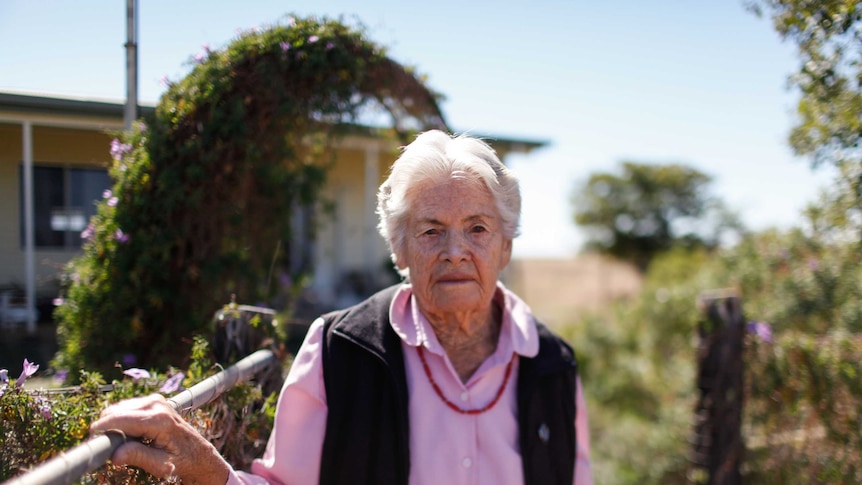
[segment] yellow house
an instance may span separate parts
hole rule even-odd
[[[51,312],[50,302],[57,295],[59,277],[64,265],[81,251],[81,234],[95,210],[94,203],[111,184],[106,169],[111,160],[109,148],[115,133],[123,129],[123,103],[6,92],[0,92],[0,294],[20,296],[22,314],[30,332],[35,331],[35,307]],[[385,283],[387,250],[376,230],[376,190],[398,152],[398,146],[390,140],[375,136],[372,129],[360,127],[339,142],[335,165],[329,174],[325,196],[332,201],[334,210],[326,215],[297,211],[294,219],[301,225],[311,217],[317,217],[319,227],[315,241],[293,241],[291,250],[304,256],[295,260],[311,261],[313,276],[308,297],[322,306],[339,306],[361,296],[367,290]],[[546,142],[485,137],[503,159],[511,152],[527,153]],[[142,106],[139,114],[145,118],[153,112],[153,106]]]

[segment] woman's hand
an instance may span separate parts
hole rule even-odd
[[[156,394],[145,397],[129,399],[113,405],[105,409],[98,420],[91,424],[91,433],[114,431],[124,433],[127,438],[137,438],[142,441],[129,440],[116,450],[111,459],[114,464],[136,466],[158,477],[180,477],[185,484],[225,484],[228,478],[230,467],[213,446],[176,412],[163,396]]]

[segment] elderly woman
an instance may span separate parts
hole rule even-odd
[[[406,280],[348,309],[325,315],[312,324],[281,391],[274,427],[263,457],[253,463],[250,473],[234,471],[204,439],[172,410],[159,395],[132,400],[108,408],[93,426],[94,430],[120,429],[149,443],[127,442],[114,453],[114,463],[137,465],[156,475],[181,477],[184,483],[385,484],[592,484],[586,411],[572,349],[535,320],[527,305],[498,281],[499,273],[507,266],[518,229],[521,199],[517,180],[483,141],[466,136],[451,137],[437,130],[424,133],[404,149],[378,193],[379,231],[390,246],[393,261]]]

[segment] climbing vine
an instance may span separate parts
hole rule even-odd
[[[292,237],[291,214],[295,208],[317,204],[334,151],[332,142],[372,109],[388,115],[391,127],[378,130],[379,135],[406,139],[414,130],[446,127],[435,95],[414,72],[387,57],[384,49],[367,39],[363,29],[328,19],[290,17],[279,25],[242,32],[223,49],[204,48],[187,77],[168,86],[151,119],[137,123],[132,130],[118,135],[110,150],[114,161],[109,171],[114,181],[84,235],[84,254],[70,263],[65,280],[65,302],[58,308],[60,350],[54,366],[69,369],[87,368],[110,372],[115,362],[153,366],[178,365],[188,357],[191,335],[205,333],[211,314],[234,294],[243,301],[265,301],[272,292],[272,272],[300,280],[287,272],[292,267],[289,241]]]

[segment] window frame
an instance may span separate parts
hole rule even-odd
[[[79,214],[84,217],[84,228],[88,224],[91,216],[96,213],[95,205],[101,198],[101,193],[106,189],[110,189],[112,184],[107,168],[95,166],[87,166],[59,163],[48,163],[34,162],[31,167],[36,180],[36,170],[59,170],[61,177],[60,188],[62,200],[62,205],[58,207],[51,207],[46,210],[44,207],[37,207],[36,194],[40,189],[38,183],[34,179],[33,190],[34,205],[33,210],[34,226],[40,222],[45,223],[43,218],[47,218],[47,225],[51,228],[52,219],[59,211],[62,218],[64,211],[67,218]],[[82,206],[73,206],[72,201],[76,194],[72,194],[77,190],[84,190],[83,186],[78,188],[73,185],[73,173],[77,171],[103,174],[106,182],[105,189],[100,189],[98,195],[90,202],[91,206],[87,207],[86,195]],[[56,245],[55,236],[51,235],[49,242],[40,242],[34,227],[34,250],[43,251],[77,252],[82,248],[83,242],[81,238],[82,228],[59,230],[51,229],[51,233],[63,233],[59,238],[63,241]],[[24,172],[25,168],[23,162],[19,164],[19,205],[20,247],[25,250],[25,224],[24,197]],[[56,190],[53,186],[48,190]]]

